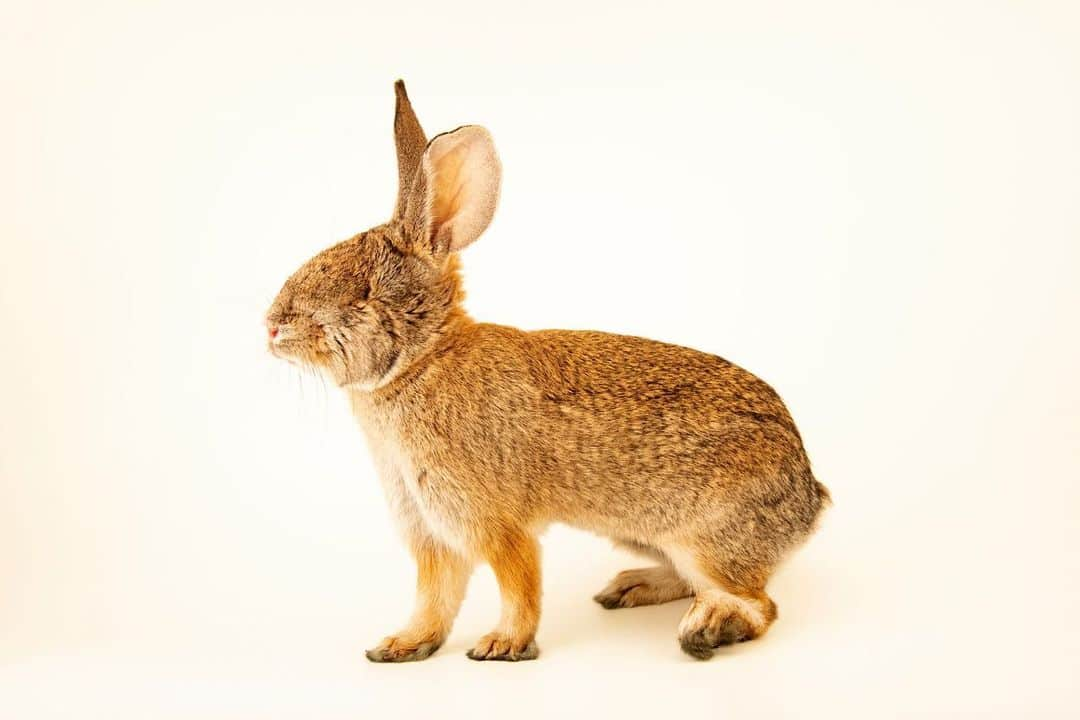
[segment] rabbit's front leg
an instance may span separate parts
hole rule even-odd
[[[409,544],[417,564],[417,582],[415,607],[412,617],[404,629],[386,638],[376,647],[366,652],[367,659],[376,662],[402,662],[422,660],[434,653],[444,642],[461,605],[473,564],[461,554],[431,537],[413,537]]]
[[[531,534],[524,530],[506,530],[485,539],[480,553],[490,564],[498,582],[502,599],[502,615],[498,625],[494,631],[482,637],[466,655],[475,660],[491,660],[514,661],[535,659],[539,654],[535,639],[540,613],[541,579],[539,544]]]

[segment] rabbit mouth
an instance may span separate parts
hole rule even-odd
[[[296,363],[296,360],[290,355],[271,343],[268,348],[270,354],[279,359],[285,360],[289,362]]]
[[[271,341],[268,345],[268,350],[275,358],[283,360],[297,367],[301,366],[301,363],[299,359],[285,351],[278,345]]]
[[[303,339],[297,337],[296,333],[292,327],[286,324],[270,326],[267,342],[267,347],[271,354],[278,358],[297,363],[303,362],[302,353],[297,341]]]
[[[296,351],[295,343],[291,341],[286,330],[271,336],[268,341],[267,347],[271,355],[276,358],[284,360],[296,366],[300,366],[306,364],[302,357]]]
[[[268,343],[268,349],[271,355],[287,362],[291,365],[303,371],[314,371],[340,386],[341,382],[334,376],[329,366],[330,359],[322,356],[304,343],[302,338],[288,338],[274,337]]]

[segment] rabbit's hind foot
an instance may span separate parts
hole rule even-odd
[[[669,548],[667,552],[679,574],[687,580],[694,590],[695,599],[679,623],[678,636],[681,647],[688,654],[699,659],[709,659],[717,648],[754,639],[764,634],[778,615],[776,605],[763,589],[767,573],[739,574],[746,582],[737,584],[732,581],[730,572],[725,572],[716,559],[697,554],[683,548]]]
[[[734,596],[706,590],[695,598],[678,628],[678,641],[684,652],[701,660],[708,660],[716,649],[735,643],[753,639],[761,635],[770,626],[766,616],[739,600],[733,600]]]
[[[679,625],[679,641],[684,652],[698,659],[709,659],[717,648],[754,639],[765,632],[775,616],[775,606],[769,598],[759,604],[721,590],[707,590],[698,594]]]
[[[635,569],[621,572],[599,593],[592,599],[607,609],[627,608],[639,606],[659,604],[691,596],[692,591],[688,584],[668,565]]]

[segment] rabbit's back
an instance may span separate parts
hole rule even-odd
[[[531,334],[547,364],[544,405],[550,421],[571,444],[572,467],[589,468],[585,473],[570,472],[562,480],[592,501],[588,512],[648,526],[646,534],[681,528],[698,520],[709,523],[755,508],[792,504],[808,526],[819,509],[819,485],[813,480],[798,430],[777,393],[764,381],[720,357],[683,347],[640,338],[595,332],[543,331]]]

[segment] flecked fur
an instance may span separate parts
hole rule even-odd
[[[536,658],[541,589],[538,533],[555,521],[598,533],[657,560],[657,567],[623,572],[594,599],[610,609],[695,597],[678,628],[681,647],[693,657],[708,658],[716,647],[761,636],[777,615],[764,586],[779,561],[810,534],[829,494],[814,478],[798,431],[777,393],[759,378],[717,356],[645,339],[592,332],[550,330],[535,332],[476,322],[465,313],[456,252],[485,230],[497,201],[500,168],[488,133],[471,125],[427,141],[399,80],[395,126],[399,166],[399,194],[393,219],[315,255],[289,278],[267,315],[274,354],[318,368],[345,390],[366,437],[393,514],[418,566],[416,611],[407,626],[366,653],[373,662],[421,660],[437,650],[449,633],[475,562],[490,563],[504,600],[501,621],[467,653],[474,660],[523,660]]]

